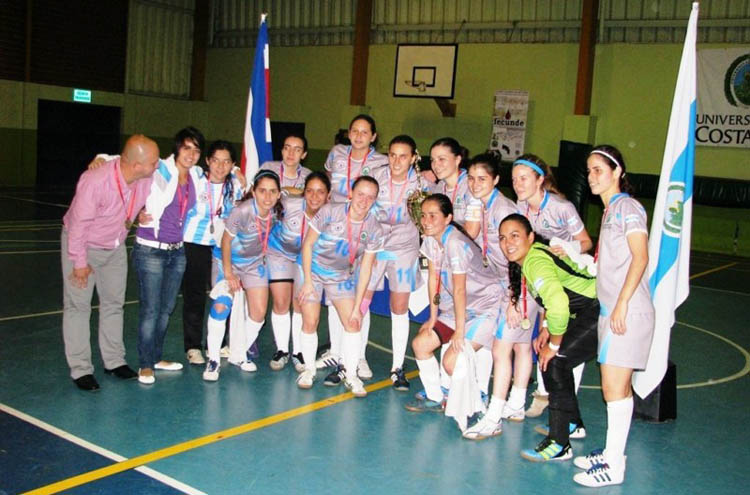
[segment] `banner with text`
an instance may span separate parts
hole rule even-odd
[[[514,160],[524,152],[525,134],[527,121],[528,103],[528,92],[520,90],[503,90],[495,92],[495,105],[492,132],[489,149],[500,151],[502,160],[510,161]]]
[[[716,146],[750,148],[750,46],[727,49],[710,49],[698,50],[698,90],[696,122],[696,144],[700,146]]]

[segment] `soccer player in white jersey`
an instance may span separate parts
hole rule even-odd
[[[515,203],[503,195],[497,188],[500,177],[499,163],[493,154],[483,154],[473,158],[468,168],[468,182],[473,195],[482,201],[481,229],[477,241],[482,250],[483,262],[493,268],[503,288],[503,299],[500,305],[502,312],[492,349],[494,372],[492,395],[487,413],[464,432],[464,437],[477,440],[496,435],[500,432],[502,419],[521,422],[524,418],[526,390],[532,368],[531,336],[538,312],[538,304],[524,292],[515,304],[511,303],[508,262],[499,245],[499,225],[506,216],[518,212]],[[513,385],[508,396],[511,380],[513,375]]]
[[[268,248],[271,230],[274,223],[283,217],[283,207],[280,203],[280,181],[277,174],[268,170],[261,170],[255,175],[250,198],[234,208],[227,219],[221,243],[221,260],[214,259],[213,276],[215,283],[226,280],[232,293],[243,289],[247,299],[248,315],[244,327],[244,343],[230,342],[232,353],[229,358],[229,362],[238,366],[244,371],[255,372],[258,366],[250,359],[249,351],[265,321],[268,299]],[[207,381],[218,381],[220,361],[220,348],[225,330],[225,324],[232,306],[232,296],[222,294],[213,301],[208,322],[208,362],[202,378]],[[245,355],[238,355],[237,349]]]
[[[538,156],[531,154],[524,154],[514,161],[512,172],[512,184],[517,196],[517,205],[520,213],[527,217],[536,233],[549,240],[555,237],[570,242],[582,253],[589,251],[592,246],[592,242],[573,204],[563,198],[557,187],[549,166]],[[537,389],[534,393],[532,404],[526,412],[526,416],[537,417],[541,415],[548,404],[549,399],[541,376],[541,372],[537,366]],[[585,438],[585,430],[582,425],[571,425],[572,438]],[[580,384],[584,367],[583,363],[574,370],[576,390]],[[552,252],[559,256],[565,255],[561,247],[551,247]]]
[[[598,487],[622,483],[624,479],[626,459],[624,454],[633,411],[631,380],[634,369],[644,369],[647,362],[654,330],[654,308],[651,299],[647,275],[648,257],[648,240],[646,212],[640,203],[631,196],[632,190],[626,178],[625,163],[621,153],[613,146],[601,145],[594,148],[587,159],[588,179],[592,193],[600,196],[605,207],[596,254],[597,264],[597,294],[600,304],[600,315],[598,323],[598,361],[600,365],[603,397],[607,405],[607,419],[606,448],[592,451],[589,455],[575,458],[573,463],[586,471],[573,476],[576,482],[589,487]]]
[[[371,177],[362,176],[353,183],[351,201],[346,203],[329,203],[321,208],[311,222],[302,245],[301,258],[302,263],[296,271],[294,284],[296,296],[301,306],[303,319],[301,346],[306,369],[298,376],[297,383],[300,388],[307,389],[312,388],[315,377],[315,353],[318,345],[317,332],[323,290],[340,317],[344,330],[341,340],[341,356],[345,374],[344,383],[357,398],[368,395],[357,373],[357,367],[361,346],[360,328],[363,316],[360,310],[365,291],[369,282],[376,253],[382,250],[384,241],[381,227],[371,209],[377,197],[379,187],[377,181]]]
[[[183,322],[184,344],[189,364],[205,365],[203,354],[203,335],[206,295],[206,290],[211,281],[212,251],[220,252],[220,244],[224,228],[224,222],[235,205],[243,195],[244,177],[238,177],[231,173],[236,163],[236,152],[231,143],[223,140],[217,140],[209,146],[206,159],[208,170],[200,180],[193,183],[196,189],[196,204],[187,212],[183,234],[186,262],[186,268],[183,277]]]
[[[377,135],[376,123],[370,115],[359,114],[351,120],[348,130],[350,145],[337,144],[330,151],[324,166],[331,180],[331,203],[342,203],[350,200],[354,181],[361,176],[370,176],[374,170],[388,164],[388,157],[376,151]],[[334,366],[334,370],[328,376],[325,381],[325,385],[338,385],[340,381],[337,367],[340,363],[341,347],[341,338],[344,330],[340,323],[345,315],[337,315],[337,310],[334,306],[328,305],[328,319],[331,348],[318,359],[318,367]],[[372,372],[362,353],[358,368],[359,377],[363,379],[372,379]],[[363,333],[368,333],[370,315],[368,310],[364,316],[362,327]],[[365,337],[363,346],[368,343]]]
[[[393,356],[390,376],[395,390],[406,391],[410,387],[405,375],[404,359],[409,337],[409,324],[408,307],[410,294],[422,286],[423,282],[419,265],[419,248],[420,244],[419,231],[411,219],[408,208],[408,198],[421,187],[430,186],[427,182],[420,180],[415,165],[419,159],[416,144],[411,136],[399,135],[390,140],[388,156],[390,166],[377,168],[372,175],[380,184],[379,194],[375,206],[376,217],[382,226],[385,237],[385,248],[378,254],[363,305],[368,306],[376,290],[383,290],[385,278],[389,280]],[[366,347],[367,335],[363,327],[363,351]]]
[[[265,162],[260,166],[260,170],[271,170],[278,174],[281,181],[282,190],[291,195],[298,196],[302,195],[306,177],[311,173],[311,169],[304,167],[301,163],[307,155],[308,145],[306,137],[302,134],[290,133],[285,139],[281,150],[282,160]]]
[[[316,171],[306,176],[302,197],[282,193],[281,201],[284,207],[284,219],[276,223],[272,229],[269,244],[269,282],[273,303],[271,321],[277,350],[269,364],[274,371],[282,370],[290,358],[289,345],[290,332],[292,337],[293,351],[291,359],[298,373],[304,372],[304,363],[299,340],[302,326],[302,316],[300,307],[296,300],[292,298],[294,276],[304,236],[318,210],[327,202],[330,191],[330,180],[326,174]],[[290,327],[290,317],[289,312],[290,302],[293,309]]]
[[[434,353],[441,345],[449,344],[441,363],[448,374],[452,374],[459,354],[465,345],[471,345],[475,349],[491,348],[499,317],[498,301],[502,299],[502,289],[494,269],[484,265],[481,249],[468,236],[461,226],[452,221],[452,206],[449,197],[443,194],[433,194],[422,202],[422,223],[425,237],[421,251],[428,259],[428,292],[430,300],[430,316],[420,329],[412,344],[425,393],[423,397],[418,394],[415,400],[406,404],[405,409],[416,412],[429,411],[442,412],[445,406],[440,384],[440,367]]]

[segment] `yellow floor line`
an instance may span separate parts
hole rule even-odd
[[[286,411],[251,422],[174,445],[95,470],[26,492],[29,495],[53,494],[131,469],[210,444],[272,425],[349,400],[355,397],[348,392],[310,404]],[[387,387],[393,384],[389,378],[364,387],[370,393]],[[413,371],[406,374],[409,379],[418,376],[418,371]]]
[[[729,268],[738,264],[738,262],[732,262],[727,264],[714,268],[695,274],[690,276],[689,279],[692,280],[708,274],[723,270]]]

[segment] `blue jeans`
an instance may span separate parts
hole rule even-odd
[[[138,350],[140,369],[153,368],[155,363],[162,360],[163,345],[170,316],[174,310],[186,263],[184,252],[184,248],[169,251],[145,246],[135,243],[132,254],[134,267],[138,276],[139,296]]]

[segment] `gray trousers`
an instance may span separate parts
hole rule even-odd
[[[74,266],[67,253],[67,232],[63,229],[61,237],[61,252],[63,287],[63,335],[66,357],[70,370],[70,376],[75,379],[94,372],[91,355],[90,332],[91,300],[96,286],[100,304],[98,338],[101,355],[106,369],[113,369],[125,364],[125,347],[123,341],[123,310],[127,277],[127,257],[125,244],[110,250],[89,248],[87,252],[88,263],[93,270],[84,289],[76,288],[69,279]]]

